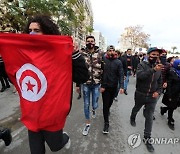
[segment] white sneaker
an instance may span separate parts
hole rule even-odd
[[[92,110],[92,118],[96,118],[96,114],[95,110]]]
[[[83,130],[82,134],[85,136],[87,136],[89,132],[90,126],[90,124],[86,124],[86,125]]]
[[[116,96],[114,99],[117,103],[118,99]]]
[[[64,149],[69,149],[71,145],[71,141],[70,138],[69,138],[67,143],[66,143],[64,147],[66,148]],[[70,136],[66,133],[68,132],[63,132],[63,134],[67,134],[65,135]]]

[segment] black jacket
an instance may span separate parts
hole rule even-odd
[[[103,68],[102,81],[101,87],[103,88],[112,87],[117,87],[118,83],[118,80],[120,84],[120,88],[124,89],[124,78],[123,67],[121,61],[118,59],[109,59],[105,57],[103,59],[102,70]]]
[[[76,84],[81,84],[86,82],[89,78],[89,74],[88,69],[86,65],[84,57],[78,52],[74,52],[76,53],[73,53],[72,57],[72,61],[73,73],[72,71],[73,78],[73,82],[78,83]]]
[[[178,76],[173,68],[170,68],[169,72],[167,74],[167,86],[166,91],[163,97],[162,102],[164,104],[169,107],[174,108],[178,108],[176,107],[180,106],[180,77],[178,77]],[[171,99],[171,101],[168,100]]]
[[[152,66],[148,62],[144,61],[140,63],[139,63],[137,68],[137,72],[136,87],[136,91],[141,93],[147,96],[153,96],[151,95],[155,92],[158,92],[160,94],[162,91],[162,80],[161,71],[155,71]]]
[[[124,54],[121,58],[121,60],[124,64],[126,66],[122,66],[124,67],[124,71],[126,71],[130,70],[128,69],[127,60],[127,54]],[[132,68],[132,72],[134,70],[133,67],[133,56],[131,54],[130,59],[130,64]],[[127,72],[125,73],[127,76]]]
[[[127,61],[122,57],[117,58],[122,62],[123,68],[124,76],[127,76]]]

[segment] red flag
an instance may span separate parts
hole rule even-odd
[[[64,126],[66,118],[70,108],[71,91],[72,81],[72,54],[73,48],[72,41],[71,37],[65,36],[59,36],[18,34],[0,34],[0,53],[4,61],[6,70],[8,75],[10,79],[13,83],[18,91],[20,98],[20,104],[22,113],[21,120],[28,129],[34,131],[44,130],[53,131],[61,130]]]

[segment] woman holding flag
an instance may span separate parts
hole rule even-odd
[[[85,64],[85,60],[80,54],[76,45],[72,43],[72,38],[68,36],[58,36],[60,33],[57,25],[53,22],[51,18],[42,14],[31,19],[28,23],[25,30],[25,34],[4,34],[0,35],[0,41],[2,44],[0,52],[4,61],[8,76],[15,86],[19,94],[22,114],[21,120],[28,130],[29,142],[31,154],[45,154],[45,141],[53,152],[58,151],[64,147],[69,148],[70,146],[70,139],[67,133],[63,132],[64,127],[68,113],[70,112],[72,97],[72,81],[81,84],[85,82],[89,79],[88,70]],[[26,35],[28,34],[37,34],[35,35]],[[5,51],[12,51],[10,52]]]

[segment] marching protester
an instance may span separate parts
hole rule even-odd
[[[136,74],[136,72],[138,64],[142,62],[144,59],[143,54],[141,51],[138,55],[137,51],[133,57],[133,67],[134,77]]]
[[[163,70],[161,70],[162,74],[162,79],[163,83],[162,81],[163,92],[165,88],[166,90],[167,84],[167,72],[168,72],[170,68],[170,64],[171,63],[167,62],[167,51],[163,49],[162,48],[162,53],[160,55],[160,60],[163,65],[161,69]]]
[[[113,103],[113,100],[115,96],[117,88],[118,82],[119,80],[120,86],[120,93],[122,94],[124,91],[124,78],[123,67],[121,62],[118,58],[117,60],[117,55],[115,51],[115,49],[113,45],[111,45],[107,47],[107,51],[105,57],[104,55],[102,67],[103,68],[102,81],[101,89],[100,90],[102,94],[103,104],[103,108],[104,126],[103,133],[106,134],[110,133],[109,132],[109,121],[110,109]]]
[[[70,139],[67,133],[63,131],[64,126],[67,116],[70,111],[72,95],[72,78],[75,83],[81,84],[87,81],[89,77],[87,67],[86,67],[84,58],[79,54],[77,44],[74,44],[74,48],[73,50],[72,38],[65,36],[49,36],[52,35],[60,35],[58,27],[49,16],[39,15],[29,20],[24,33],[31,34],[35,34],[37,35],[15,34],[8,34],[12,35],[6,43],[2,38],[0,39],[5,42],[2,47],[6,48],[6,44],[15,39],[17,44],[10,45],[9,47],[15,49],[10,54],[15,54],[18,56],[19,60],[13,63],[14,59],[14,56],[8,57],[9,52],[0,51],[4,60],[8,75],[17,88],[20,98],[22,114],[21,120],[28,129],[29,142],[31,154],[45,154],[45,141],[53,152],[58,151],[64,147],[68,149],[70,146]]]
[[[117,60],[118,58],[121,62],[123,66],[124,78],[127,76],[127,71],[126,62],[124,58],[122,58],[122,53],[119,51],[117,50],[115,51],[117,55]],[[117,101],[118,101],[118,96],[120,88],[120,81],[118,81],[117,89],[115,95],[114,100]]]
[[[180,59],[178,59],[174,61],[172,66],[168,72],[167,77],[167,86],[166,91],[163,97],[162,102],[162,103],[166,105],[166,107],[161,107],[161,115],[164,115],[168,110],[168,124],[169,128],[173,130],[175,129],[174,124],[175,120],[173,118],[173,113],[176,108],[180,106]]]
[[[9,84],[7,73],[6,73],[4,64],[3,60],[1,56],[1,53],[0,55],[0,79],[2,87],[0,91],[0,92],[4,92],[7,88],[10,88],[10,82]]]
[[[82,89],[82,85],[78,85],[78,87],[76,91],[77,91],[78,95],[77,99],[79,99],[77,100],[81,99],[82,94],[81,93]],[[79,52],[81,53],[85,51],[85,48],[81,48],[81,50]],[[77,87],[77,86],[76,85],[76,87]]]
[[[123,60],[125,60],[126,63],[127,75],[125,78],[124,83],[124,94],[127,95],[128,95],[127,91],[127,87],[129,82],[129,79],[133,72],[133,61],[132,50],[131,49],[127,49],[126,53],[122,56]]]
[[[138,64],[137,70],[136,81],[136,87],[134,99],[135,99],[135,104],[132,110],[130,118],[130,124],[135,127],[136,125],[136,120],[135,122],[136,116],[137,114],[143,105],[145,106],[144,114],[145,118],[144,141],[148,151],[153,153],[154,149],[154,148],[151,142],[147,142],[151,139],[151,134],[153,122],[153,116],[157,101],[162,90],[162,83],[161,70],[162,64],[159,64],[160,60],[159,61],[159,56],[162,52],[162,50],[155,47],[154,47],[147,49],[148,61],[144,61]]]
[[[102,70],[101,69],[102,54],[98,47],[96,46],[95,45],[95,40],[94,36],[87,36],[86,39],[86,47],[85,52],[82,53],[83,57],[84,56],[89,72],[90,76],[87,82],[83,84],[83,91],[84,107],[84,111],[86,122],[85,122],[86,124],[84,128],[82,133],[84,136],[88,135],[90,127],[90,95],[92,95],[92,118],[95,118],[96,116],[96,110],[98,107],[98,103],[100,92],[100,83]],[[78,84],[76,89],[79,90],[79,86]]]

